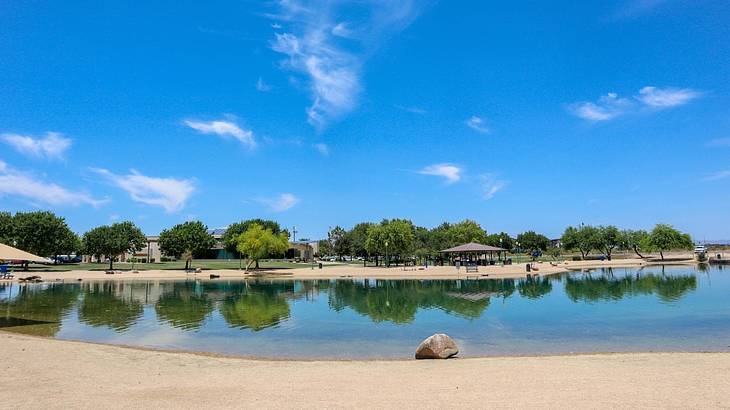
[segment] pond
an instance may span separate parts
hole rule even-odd
[[[458,343],[462,357],[493,355],[528,355],[579,352],[669,351],[730,351],[730,270],[718,268],[654,266],[641,269],[604,269],[519,280],[376,280],[370,279],[300,280],[80,282],[0,285],[0,330],[58,338],[167,349],[274,358],[411,358],[419,342],[435,332],[449,333]]]

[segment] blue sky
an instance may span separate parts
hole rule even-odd
[[[536,230],[557,237],[568,224],[587,223],[646,229],[658,222],[671,223],[700,239],[730,238],[730,41],[730,3],[719,1],[642,0],[559,2],[333,1],[280,1],[148,2],[3,2],[0,6],[0,209],[11,211],[49,209],[61,215],[79,232],[118,220],[131,219],[151,235],[184,220],[199,219],[214,228],[252,217],[272,218],[299,231],[299,237],[319,238],[333,225],[349,227],[360,221],[404,216],[425,227],[471,217],[490,232]]]

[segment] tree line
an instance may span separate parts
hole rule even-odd
[[[635,252],[641,258],[645,252],[659,252],[663,260],[665,251],[690,248],[694,245],[691,237],[666,224],[658,224],[651,231],[635,230],[620,230],[614,226],[579,225],[566,228],[558,244],[553,244],[547,236],[529,230],[513,237],[504,232],[490,234],[476,222],[468,219],[455,223],[445,222],[431,229],[419,226],[406,219],[385,219],[378,223],[366,222],[358,223],[348,230],[338,226],[329,230],[327,239],[319,241],[319,256],[334,255],[341,259],[346,256],[369,258],[377,265],[421,261],[441,261],[441,250],[472,242],[499,247],[515,253],[527,253],[534,256],[547,252],[556,257],[565,251],[578,252],[584,260],[595,250],[610,260],[617,249]],[[52,257],[60,255],[83,254],[97,259],[108,258],[110,270],[118,255],[137,252],[147,245],[147,238],[133,222],[125,221],[93,228],[80,237],[70,229],[63,218],[47,211],[14,213],[0,212],[0,241],[43,257]],[[289,232],[273,220],[251,219],[231,224],[222,237],[222,244],[226,250],[249,260],[249,267],[262,259],[282,256],[289,248]],[[205,224],[199,221],[189,221],[161,231],[159,238],[160,251],[167,256],[185,260],[187,270],[193,258],[205,255],[216,243]]]

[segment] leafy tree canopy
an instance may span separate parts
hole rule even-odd
[[[250,228],[239,236],[237,250],[248,257],[251,262],[255,262],[257,266],[260,259],[284,254],[289,247],[288,233],[284,232],[277,234],[259,224],[253,224]]]
[[[110,266],[112,270],[114,260],[118,255],[129,252],[135,252],[143,248],[147,243],[145,235],[142,232],[133,222],[126,221],[108,226],[103,226],[97,227],[85,233],[82,240],[84,252],[89,255],[99,256],[104,255],[109,258]]]
[[[546,236],[537,233],[533,231],[528,231],[518,235],[515,242],[518,242],[520,248],[528,250],[531,252],[538,251],[546,251],[550,244],[550,240]]]
[[[238,241],[238,237],[252,226],[255,224],[259,224],[265,228],[271,230],[273,234],[278,234],[282,232],[282,230],[278,222],[272,220],[254,219],[250,219],[229,225],[222,237],[222,241],[229,252],[233,253],[237,252]]]
[[[199,255],[208,250],[216,243],[213,237],[209,232],[206,225],[199,221],[189,221],[175,226],[168,230],[163,230],[160,235],[159,241],[160,249],[164,254],[178,258],[184,256],[186,260],[186,264],[185,268],[187,271],[190,262],[195,255]]]
[[[595,249],[598,242],[597,238],[598,234],[597,228],[589,225],[581,225],[577,227],[568,226],[561,237],[561,242],[563,247],[568,250],[579,250],[583,259],[594,249]]]
[[[14,228],[13,219],[12,215],[8,212],[0,212],[0,243],[10,245],[14,245]]]
[[[689,234],[683,233],[669,225],[665,224],[657,224],[650,233],[647,240],[647,244],[651,250],[659,251],[663,261],[664,257],[663,252],[671,250],[682,250],[691,249],[694,245],[692,238]]]
[[[70,230],[63,218],[57,216],[51,212],[45,211],[38,211],[36,212],[17,212],[12,219],[12,229],[14,246],[26,251],[40,256],[47,257],[71,252],[77,250],[78,240],[75,233]]]

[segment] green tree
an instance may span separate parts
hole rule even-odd
[[[53,256],[76,254],[81,252],[83,248],[82,242],[78,235],[69,229],[64,232],[62,236],[59,236],[54,244],[55,251]]]
[[[14,236],[14,245],[18,248],[37,255],[45,257],[55,256],[66,250],[72,250],[78,243],[75,238],[75,234],[70,230],[63,218],[47,211],[39,211],[35,212],[17,212],[14,216],[12,221]]]
[[[612,260],[612,254],[613,250],[621,245],[622,241],[622,236],[619,230],[614,226],[600,226],[596,228],[595,242],[594,246],[605,254],[608,260]]]
[[[550,244],[550,240],[546,236],[537,233],[533,231],[528,231],[517,235],[516,241],[519,245],[520,248],[528,250],[532,254],[538,251],[542,252],[546,251]]]
[[[378,263],[378,256],[385,256],[386,264],[389,265],[392,258],[395,257],[396,261],[404,259],[413,255],[415,238],[415,228],[410,220],[393,219],[391,220],[384,220],[378,225],[372,226],[368,231],[368,235],[366,241],[366,248],[369,254],[376,256],[376,266]]]
[[[328,256],[332,254],[333,252],[332,248],[331,243],[328,239],[318,240],[318,245],[319,251],[318,249],[319,256]]]
[[[239,236],[238,245],[238,251],[247,256],[249,260],[246,270],[255,262],[257,270],[259,267],[259,260],[268,257],[280,255],[285,253],[289,247],[288,235],[285,231],[275,235],[271,230],[258,224],[253,224],[248,230]]]
[[[215,244],[215,240],[208,230],[207,226],[199,221],[191,221],[176,225],[172,229],[162,231],[159,238],[159,245],[161,250],[164,254],[178,258],[184,257],[186,262],[185,266],[185,270],[189,269],[194,256],[198,256],[209,250]]]
[[[641,230],[622,230],[621,233],[621,246],[623,249],[632,250],[641,258],[644,258],[640,251],[648,246],[648,241],[649,235],[647,231]]]
[[[448,230],[448,235],[451,246],[455,246],[472,242],[482,244],[487,244],[488,240],[486,231],[476,222],[472,220],[464,220],[450,226]]]
[[[563,247],[568,250],[578,250],[581,254],[581,258],[585,259],[588,254],[596,247],[598,231],[595,227],[588,225],[581,225],[578,227],[567,227],[561,238],[561,242]]]
[[[113,263],[117,256],[126,253],[133,253],[141,249],[146,245],[147,241],[145,236],[139,228],[132,222],[126,221],[108,226],[103,226],[97,227],[85,233],[82,240],[84,252],[89,255],[95,256],[99,258],[103,255],[109,259],[109,269],[113,271]]]
[[[368,252],[365,246],[365,243],[367,239],[367,235],[369,228],[373,226],[373,224],[368,222],[363,222],[356,225],[347,233],[348,241],[350,245],[351,251],[355,256],[363,257],[367,256]]]
[[[548,248],[550,244],[550,240],[545,235],[539,234],[533,231],[527,231],[520,234],[516,237],[516,241],[519,242],[521,248],[533,251],[539,250],[540,251],[544,251]]]
[[[664,252],[671,250],[682,250],[691,249],[694,245],[692,238],[689,234],[683,233],[669,225],[665,224],[657,224],[650,233],[647,242],[650,249],[659,251],[662,260],[664,260]]]
[[[487,236],[486,244],[491,246],[500,247],[505,249],[510,250],[514,248],[514,239],[508,234],[504,232],[501,232],[497,234],[491,234]]]
[[[0,243],[10,245],[14,245],[14,226],[13,219],[12,215],[8,212],[0,212]]]
[[[272,220],[252,219],[230,224],[221,238],[226,250],[232,253],[237,253],[238,237],[252,226],[255,224],[259,224],[265,228],[271,230],[274,234],[278,234],[282,232],[282,230],[278,222]]]
[[[349,239],[345,230],[341,226],[337,226],[328,232],[328,239],[331,245],[333,251],[338,257],[341,261],[344,255],[350,253],[350,246]]]

